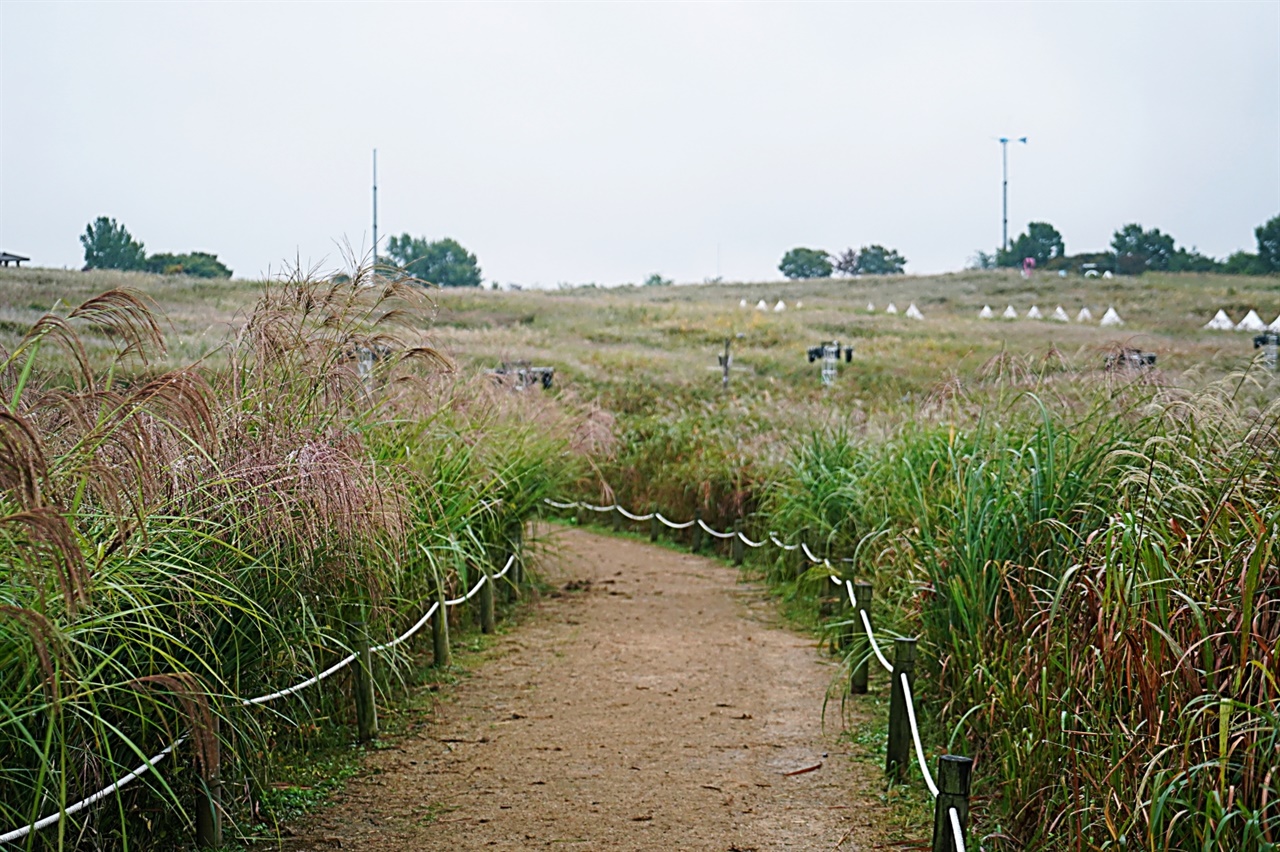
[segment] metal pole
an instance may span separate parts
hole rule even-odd
[[[1002,146],[1002,240],[1001,245],[1003,250],[1008,251],[1009,247],[1007,233],[1007,147],[1008,139],[1003,137],[999,140]]]
[[[376,175],[377,153],[376,148],[373,151],[373,185],[372,189],[373,205],[373,265],[376,271],[378,260],[378,237],[377,214],[377,177]]]

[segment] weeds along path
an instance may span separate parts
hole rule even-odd
[[[370,757],[369,773],[351,782],[340,802],[299,829],[285,849],[402,850],[578,849],[591,850],[851,850],[871,848],[883,812],[875,794],[880,775],[869,762],[851,760],[847,743],[836,742],[838,703],[832,703],[823,732],[823,695],[838,669],[806,639],[777,625],[773,605],[721,563],[627,540],[566,529],[552,532],[553,556],[544,570],[558,589],[520,629],[502,638],[494,654],[440,704],[415,735]],[[786,775],[822,763],[812,772]]]

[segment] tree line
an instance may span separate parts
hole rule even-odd
[[[212,253],[195,251],[183,254],[167,253],[146,254],[143,244],[132,236],[124,225],[103,215],[87,225],[79,239],[84,249],[85,269],[107,269],[148,272],[167,275],[179,274],[207,278],[230,278],[233,272]]]
[[[184,275],[209,278],[229,278],[233,272],[212,253],[194,251],[183,254],[165,253],[147,254],[143,244],[132,236],[126,227],[112,218],[102,216],[89,224],[80,238],[84,251],[85,270],[102,269],[148,272],[167,275]],[[477,257],[451,238],[432,241],[406,233],[388,240],[384,267],[405,272],[417,279],[444,287],[479,287],[483,283]]]
[[[1108,251],[1067,255],[1062,234],[1048,222],[1034,222],[1006,248],[990,253],[979,251],[970,266],[974,268],[1020,267],[1026,258],[1034,258],[1037,268],[1060,269],[1079,271],[1088,268],[1134,275],[1150,270],[1178,272],[1213,272],[1226,274],[1261,275],[1280,273],[1280,214],[1255,228],[1257,252],[1240,250],[1221,260],[1202,254],[1198,250],[1177,245],[1174,237],[1157,228],[1147,229],[1137,223],[1129,223],[1114,232]]]
[[[837,271],[846,276],[865,275],[886,275],[903,274],[907,260],[898,251],[874,244],[855,250],[850,248],[835,256],[823,250],[801,247],[794,248],[785,253],[779,265],[779,271],[789,279],[829,278]]]

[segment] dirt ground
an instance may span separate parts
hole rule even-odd
[[[880,775],[870,763],[851,759],[849,744],[837,742],[838,701],[829,710],[824,732],[823,697],[838,669],[812,642],[779,626],[772,605],[723,564],[641,543],[570,529],[556,529],[543,571],[563,591],[538,602],[538,612],[500,642],[496,652],[434,709],[419,733],[369,757],[369,772],[351,781],[337,804],[295,829],[288,850],[515,850],[543,848],[597,850],[856,850],[873,848],[885,813],[877,798]]]

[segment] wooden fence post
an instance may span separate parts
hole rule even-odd
[[[656,543],[659,539],[661,523],[657,516],[659,510],[655,504],[652,508],[653,517],[650,520],[650,541]]]
[[[957,812],[961,829],[961,841],[964,842],[968,825],[972,762],[971,758],[949,755],[939,757],[938,768],[938,782],[939,794],[935,801],[935,813],[932,848],[932,852],[960,852],[961,848],[955,844],[955,834],[950,821],[949,810],[953,807]]]
[[[589,513],[587,509],[579,506],[576,511],[577,525],[584,528],[587,526]]]
[[[914,667],[916,656],[916,639],[912,638],[895,638],[886,765],[886,772],[895,780],[903,780],[909,764],[912,737],[907,713],[906,698],[901,676],[906,673],[908,683],[914,687]]]
[[[620,532],[622,528],[623,516],[619,506],[615,505],[612,511],[612,529],[614,533]]]
[[[220,718],[215,712],[211,719],[212,726],[208,734],[210,738],[199,777],[201,786],[197,791],[195,814],[196,842],[198,849],[220,850],[223,845],[221,794],[222,788],[220,773]]]
[[[865,694],[868,690],[868,677],[871,648],[860,613],[866,612],[870,624],[873,587],[868,581],[857,581],[853,584],[857,604],[853,611],[853,655],[854,665],[851,673],[850,690],[851,694]]]
[[[443,579],[438,579],[437,584],[437,602],[439,606],[432,619],[433,655],[433,665],[438,668],[445,668],[451,666],[451,654],[449,642],[448,613],[445,604],[445,592]]]
[[[695,521],[691,528],[692,532],[691,548],[691,552],[696,554],[701,550],[702,546],[703,533],[699,522],[702,517],[701,509],[695,509]]]
[[[358,741],[362,743],[369,742],[377,736],[377,720],[374,690],[373,664],[366,621],[361,620],[354,623],[354,649],[356,656],[354,678],[355,701],[357,718]]]
[[[741,538],[743,525],[743,520],[740,518],[735,520],[733,528],[735,534],[732,540],[732,558],[734,566],[743,566],[745,555],[745,545]]]
[[[481,570],[485,580],[479,591],[480,603],[479,612],[482,634],[491,634],[495,632],[496,627],[494,591],[492,573],[482,566]]]

